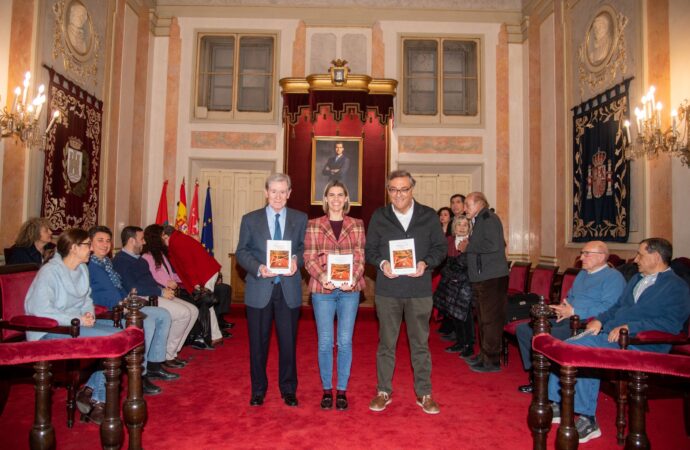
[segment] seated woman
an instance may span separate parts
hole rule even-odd
[[[332,377],[334,337],[334,322],[337,315],[337,382],[335,406],[339,411],[349,408],[346,394],[350,373],[352,358],[352,338],[359,305],[360,291],[365,287],[364,272],[364,258],[365,234],[364,225],[361,219],[352,218],[346,215],[349,210],[349,197],[347,188],[341,181],[332,181],[325,187],[323,203],[324,216],[309,220],[306,231],[304,259],[306,268],[310,275],[309,289],[312,294],[313,307],[318,333],[318,359],[323,391],[322,399],[320,405],[323,410],[333,408]],[[336,287],[328,272],[328,255],[348,255],[352,255],[351,283],[345,282]]]
[[[163,226],[156,224],[145,227],[144,234],[145,244],[142,251],[142,259],[147,262],[152,276],[161,287],[177,290],[176,296],[181,299],[193,304],[199,309],[199,315],[197,321],[190,333],[190,339],[194,349],[213,349],[212,342],[212,315],[210,311],[213,305],[214,300],[213,296],[200,296],[198,303],[191,295],[193,287],[185,290],[182,286],[180,279],[173,269],[167,257],[167,249],[162,238],[163,234]],[[218,330],[218,338],[222,337]]]
[[[472,292],[467,270],[467,255],[458,249],[460,243],[469,237],[471,226],[469,219],[464,216],[460,216],[452,221],[453,236],[448,236],[448,257],[446,263],[441,272],[442,276],[440,283],[434,294],[434,306],[452,320],[456,342],[445,350],[450,353],[460,352],[460,357],[467,357],[473,355],[474,331],[471,308],[472,304]]]
[[[25,314],[55,319],[61,326],[69,326],[72,319],[77,318],[81,321],[79,338],[111,335],[120,331],[113,327],[111,321],[96,321],[94,313],[94,308],[89,285],[89,276],[86,264],[89,259],[91,243],[87,232],[79,229],[69,229],[61,234],[57,243],[57,254],[39,270],[27,293],[25,304]],[[105,377],[102,370],[92,373],[84,388],[77,394],[77,405],[84,418],[99,425],[104,419],[105,385]],[[66,335],[40,332],[27,332],[27,340],[32,341],[46,339],[64,339]]]
[[[153,395],[161,392],[161,388],[150,381],[156,379],[167,380],[179,378],[178,374],[168,372],[160,365],[164,362],[167,367],[178,368],[184,367],[185,363],[179,360],[165,361],[168,336],[171,324],[171,316],[167,310],[157,307],[145,306],[140,310],[145,314],[143,324],[145,336],[144,366],[142,376],[143,390],[145,394]],[[94,303],[111,309],[127,296],[127,292],[123,288],[121,278],[114,269],[109,255],[112,247],[112,231],[106,226],[94,226],[89,231],[92,253],[88,264],[89,276]]]
[[[43,218],[31,218],[22,224],[14,245],[10,248],[9,257],[5,264],[19,264],[34,263],[40,266],[54,254],[54,246],[52,242],[52,233],[47,219]]]

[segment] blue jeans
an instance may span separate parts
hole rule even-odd
[[[112,321],[98,319],[93,327],[80,327],[80,334],[78,338],[89,337],[97,337],[108,336],[116,333],[122,330],[112,326]],[[105,378],[103,371],[99,370],[91,374],[90,378],[86,381],[86,386],[92,389],[92,399],[98,402],[105,402],[106,397]],[[41,338],[41,340],[64,339],[70,339],[69,335],[61,334],[48,333]]]
[[[576,414],[591,416],[595,416],[600,384],[600,380],[598,377],[586,376],[580,377],[579,375],[575,386],[574,405],[574,410]],[[618,342],[608,342],[608,332],[601,331],[598,335],[586,336],[582,338],[573,340],[569,339],[564,342],[593,348],[603,348],[620,349]],[[551,373],[549,377],[548,396],[551,401],[560,403],[561,398],[560,393],[560,380],[557,374]],[[638,347],[629,345],[628,350],[642,350]],[[590,369],[581,369],[583,372],[588,373]]]
[[[143,362],[144,366],[142,375],[146,373],[146,365],[148,361],[156,363],[165,361],[166,355],[167,342],[172,319],[168,311],[159,307],[147,307],[142,307],[141,312],[147,316],[143,321],[143,325],[145,337],[145,349]]]
[[[337,313],[338,322],[337,329],[337,390],[345,391],[349,380],[352,358],[352,339],[354,326],[359,304],[360,291],[345,292],[338,289],[329,294],[312,293],[313,308],[317,326],[318,340],[318,360],[323,389],[332,390],[333,353],[334,341],[334,319]]]

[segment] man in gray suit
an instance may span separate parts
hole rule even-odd
[[[483,373],[500,371],[499,358],[500,354],[507,296],[509,272],[505,251],[505,243],[502,224],[498,216],[490,210],[488,202],[484,194],[480,192],[472,192],[466,196],[464,207],[467,217],[473,222],[472,233],[469,239],[463,242],[459,250],[467,254],[468,264],[468,273],[472,286],[474,303],[477,309],[480,333],[480,354],[465,359],[472,371]]]
[[[277,173],[268,177],[265,184],[267,207],[248,213],[242,217],[238,246],[236,252],[237,261],[247,271],[245,297],[250,349],[250,368],[252,392],[250,406],[259,406],[263,404],[268,384],[266,373],[266,365],[272,325],[274,318],[279,347],[279,386],[282,397],[287,406],[297,406],[296,337],[299,314],[302,299],[300,269],[303,265],[304,238],[307,221],[307,214],[285,207],[291,192],[291,181],[288,175]],[[290,273],[280,276],[268,269],[266,264],[267,240],[291,240],[291,250]]]

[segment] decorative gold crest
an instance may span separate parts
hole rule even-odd
[[[75,137],[70,137],[63,151],[63,179],[66,192],[81,197],[86,193],[86,189],[89,179],[89,158],[87,152],[83,150],[83,142],[79,139]]]
[[[347,83],[347,79],[349,74],[350,69],[345,65],[349,62],[339,58],[331,61],[332,66],[328,69],[331,76],[331,81],[335,86],[341,86]]]
[[[626,70],[626,64],[627,58],[624,31],[629,19],[621,13],[617,13],[615,9],[608,5],[603,5],[594,16],[588,27],[585,38],[579,48],[579,69],[580,95],[583,96],[585,86],[589,86],[590,90],[594,91],[599,85],[605,83],[606,79],[614,80],[619,70],[623,74]]]
[[[80,0],[59,0],[53,6],[53,11],[55,15],[55,28],[53,50],[53,60],[62,56],[64,68],[82,81],[88,78],[92,78],[94,83],[98,82],[96,78],[100,47],[100,40],[88,10]]]

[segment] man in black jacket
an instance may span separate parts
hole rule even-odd
[[[473,221],[472,233],[469,239],[462,244],[461,251],[466,253],[468,258],[468,274],[472,284],[473,298],[477,309],[480,332],[480,353],[466,359],[472,371],[483,373],[500,371],[499,359],[500,355],[508,287],[509,271],[505,251],[505,242],[502,225],[498,216],[490,210],[488,202],[484,194],[480,192],[473,192],[467,195],[465,202],[465,210],[467,217]]]
[[[401,321],[405,317],[414,375],[414,386],[417,397],[417,403],[427,414],[437,414],[441,411],[431,396],[431,359],[428,346],[429,321],[433,305],[431,281],[432,269],[442,263],[446,256],[447,244],[434,210],[414,201],[413,192],[415,181],[408,171],[397,170],[388,176],[387,188],[391,204],[376,210],[369,224],[365,248],[367,262],[377,267],[376,294],[375,300],[379,326],[379,342],[377,354],[378,395],[369,403],[372,411],[382,411],[391,403],[392,379],[395,366],[395,354]],[[414,273],[407,275],[395,275],[390,260],[390,241],[413,238],[416,264]]]

